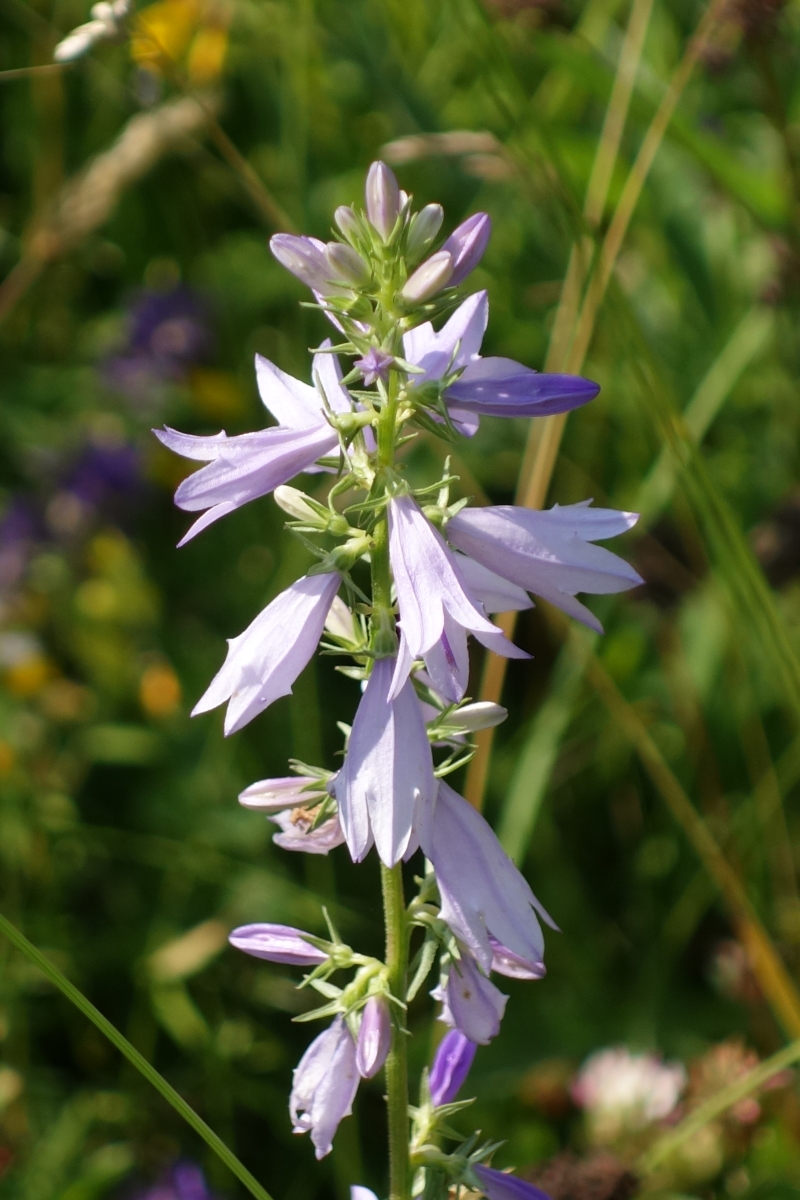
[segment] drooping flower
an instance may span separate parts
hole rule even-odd
[[[317,1160],[324,1157],[332,1150],[332,1140],[340,1121],[351,1113],[359,1079],[356,1063],[356,1048],[343,1017],[339,1015],[332,1025],[316,1038],[307,1049],[293,1074],[293,1085],[290,1098],[290,1113],[295,1133],[310,1133]]]
[[[466,688],[468,672],[465,631],[472,632],[483,645],[506,657],[528,658],[527,654],[509,642],[501,630],[486,618],[469,593],[455,557],[438,532],[424,515],[411,496],[393,497],[389,506],[390,554],[400,616],[401,646],[391,693],[395,694],[407,678],[414,660],[423,657],[437,691],[448,699],[461,699]]]
[[[444,390],[443,395],[456,428],[469,437],[478,428],[478,415],[505,417],[544,416],[568,411],[589,402],[600,391],[597,384],[578,376],[541,373],[506,358],[480,358],[479,351],[488,320],[488,298],[484,290],[467,298],[438,333],[430,323],[421,324],[404,335],[404,355],[407,361],[423,370],[411,378],[411,385],[417,388],[460,371],[459,377]]]
[[[633,1054],[624,1046],[597,1051],[584,1062],[571,1088],[573,1100],[585,1111],[592,1141],[599,1144],[611,1144],[624,1132],[634,1132],[669,1116],[675,1108],[687,1081],[686,1069],[678,1062],[666,1063],[652,1054]]]
[[[229,936],[229,942],[236,948],[252,956],[276,963],[300,966],[316,966],[326,961],[328,956],[325,952],[312,945],[307,939],[307,935],[294,927],[270,923],[256,923],[235,928]]]
[[[440,1018],[444,1023],[458,1030],[471,1041],[479,1045],[486,1045],[498,1034],[508,998],[482,973],[472,955],[465,951],[459,960],[450,964],[446,982],[432,990],[431,995],[442,1002],[442,1012]]]
[[[193,709],[192,715],[206,712],[228,701],[225,723],[225,735],[236,732],[280,697],[291,693],[293,684],[312,656],[321,636],[328,610],[341,581],[338,571],[302,577],[272,601],[239,636],[229,640],[226,660],[206,691]]]
[[[439,1044],[429,1076],[429,1085],[431,1100],[435,1107],[452,1103],[463,1085],[471,1068],[478,1046],[471,1041],[458,1029],[450,1029]]]
[[[489,1167],[483,1164],[476,1164],[471,1168],[488,1200],[550,1200],[549,1196],[538,1187],[513,1175]]]
[[[208,464],[180,483],[175,495],[176,505],[187,511],[207,510],[190,528],[178,544],[183,545],[212,523],[250,501],[267,494],[299,473],[310,469],[318,459],[332,452],[338,444],[338,435],[325,417],[324,400],[337,413],[350,409],[349,398],[340,381],[338,365],[330,354],[321,353],[314,356],[314,375],[320,382],[319,389],[292,378],[262,356],[256,356],[256,372],[262,401],[279,423],[276,427],[230,437],[223,431],[216,435],[200,436],[185,434],[169,428],[154,431],[161,442],[176,453]]]
[[[391,1023],[388,1004],[383,996],[372,996],[365,1005],[361,1020],[356,1049],[356,1064],[361,1078],[372,1078],[383,1066],[391,1046]]]
[[[269,819],[280,827],[281,832],[274,835],[273,842],[283,849],[321,855],[328,855],[329,851],[343,844],[345,839],[338,816],[335,815],[315,826],[314,821],[315,813],[296,808],[277,813]]]
[[[544,947],[542,932],[536,913],[555,929],[554,924],[536,898],[527,882],[505,852],[491,828],[479,812],[441,780],[433,816],[431,839],[421,841],[423,852],[433,865],[441,900],[441,916],[460,940],[474,955],[484,972],[491,970],[495,954],[492,940],[530,964],[542,963]]]
[[[497,506],[462,510],[447,522],[446,534],[450,543],[488,568],[519,586],[540,596],[598,632],[603,630],[596,617],[574,597],[577,592],[604,594],[620,592],[643,582],[637,572],[623,559],[592,542],[621,534],[631,528],[638,518],[637,514],[606,509],[592,509],[587,502],[540,511],[514,506]]]
[[[391,691],[395,659],[377,659],[374,665],[355,717],[344,763],[332,787],[339,805],[339,817],[353,861],[362,861],[374,841],[380,857],[386,866],[392,866],[417,847],[420,840],[430,838],[430,824],[436,793],[431,754],[422,713],[412,684],[408,681],[396,692]]]

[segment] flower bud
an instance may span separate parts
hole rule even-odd
[[[398,183],[394,174],[384,163],[377,161],[371,165],[367,177],[365,190],[367,214],[371,223],[385,241],[388,240],[400,211],[400,192]]]
[[[332,272],[335,276],[359,287],[369,281],[371,273],[368,266],[357,252],[349,246],[336,242],[329,242],[326,248],[326,256],[331,266]]]
[[[425,253],[436,237],[442,224],[444,212],[442,206],[438,204],[429,204],[413,217],[409,229],[407,244],[408,257],[414,262]]]
[[[237,928],[229,935],[229,942],[235,947],[255,957],[277,963],[301,966],[315,966],[328,960],[328,955],[305,940],[303,932],[292,927],[276,924],[252,924]]]
[[[273,494],[276,502],[281,509],[296,520],[317,526],[326,524],[320,520],[319,514],[315,509],[307,496],[299,490],[288,485],[281,485],[274,489]]]
[[[402,290],[401,296],[408,303],[423,303],[431,298],[450,282],[453,272],[453,260],[449,251],[443,250],[433,255],[420,266],[409,278]]]
[[[357,236],[360,228],[358,219],[350,206],[338,206],[334,213],[334,220],[342,235],[350,241]]]
[[[458,227],[445,242],[443,248],[451,254],[453,261],[453,269],[449,285],[456,286],[461,283],[478,264],[484,254],[491,232],[491,220],[486,213],[478,213],[469,218]]]
[[[483,1164],[476,1164],[471,1168],[487,1200],[550,1200],[549,1196],[538,1187],[513,1175],[490,1168]]]
[[[326,794],[325,781],[309,776],[289,776],[258,781],[247,787],[238,797],[243,807],[261,812],[274,812],[305,805],[317,796]]]
[[[468,1074],[476,1053],[477,1045],[466,1037],[460,1030],[452,1029],[444,1037],[438,1047],[430,1073],[429,1084],[432,1104],[437,1107],[454,1101]]]
[[[331,281],[332,270],[325,253],[325,245],[316,239],[288,234],[276,234],[270,240],[270,248],[275,258],[288,270],[309,287],[322,295],[341,294],[343,289]]]
[[[487,701],[479,701],[464,706],[449,714],[447,720],[449,724],[457,725],[460,729],[464,729],[469,732],[475,732],[480,730],[497,726],[507,718],[508,714],[507,710],[499,704]]]
[[[362,1078],[372,1078],[384,1064],[390,1048],[391,1040],[391,1026],[388,1005],[383,996],[373,996],[368,1000],[363,1012],[356,1049],[356,1066]]]
[[[325,629],[332,635],[345,642],[354,643],[360,641],[360,632],[351,609],[338,595],[334,599],[325,622]]]

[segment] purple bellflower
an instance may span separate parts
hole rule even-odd
[[[216,435],[200,436],[181,433],[168,427],[154,432],[162,443],[178,454],[208,464],[180,483],[175,496],[176,505],[186,511],[207,510],[190,528],[178,544],[183,545],[212,523],[250,501],[267,494],[299,473],[311,469],[317,459],[331,453],[338,446],[338,435],[326,418],[322,395],[335,412],[350,410],[349,397],[340,382],[338,367],[330,354],[315,355],[313,371],[320,384],[320,390],[291,377],[261,356],[256,357],[256,372],[262,401],[279,423],[276,427],[230,437],[223,431]]]
[[[295,928],[279,924],[261,923],[247,925],[236,928],[229,936],[229,941],[232,946],[252,956],[276,963],[298,966],[316,966],[328,960],[328,955],[306,940],[307,935]]]
[[[360,1077],[368,1079],[374,1077],[384,1064],[391,1046],[391,1023],[388,1004],[384,996],[371,996],[363,1010],[356,1048],[356,1063]]]
[[[511,505],[462,510],[447,523],[446,533],[450,543],[488,568],[528,591],[535,593],[598,632],[602,632],[602,626],[590,610],[574,598],[577,592],[603,594],[621,592],[644,582],[637,572],[624,560],[606,549],[591,544],[596,540],[612,537],[631,528],[638,518],[637,514],[606,509],[591,509],[589,501],[539,512]]]
[[[303,577],[275,598],[238,637],[229,640],[226,660],[207,690],[195,706],[191,715],[207,712],[228,700],[225,722],[225,736],[235,733],[280,697],[291,693],[293,684],[312,656],[320,639],[328,611],[341,581],[338,571]]]
[[[392,866],[432,837],[431,818],[436,797],[436,788],[430,747],[421,709],[412,685],[408,680],[397,690],[392,687],[395,659],[377,659],[374,665],[355,717],[343,766],[332,787],[339,805],[339,817],[353,861],[363,861],[373,842],[384,865]]]
[[[466,647],[466,631],[472,632],[483,645],[506,657],[530,657],[510,642],[498,627],[489,621],[470,594],[455,557],[437,531],[424,515],[411,496],[393,498],[389,504],[390,553],[400,615],[401,643],[391,694],[396,694],[405,683],[415,659],[423,658],[438,693],[450,700],[461,699],[466,689],[469,665]]]
[[[307,1049],[293,1074],[293,1085],[290,1098],[290,1113],[295,1134],[310,1132],[317,1159],[325,1157],[332,1150],[332,1139],[341,1120],[350,1114],[359,1082],[359,1075],[356,1063],[356,1047],[342,1016],[338,1016],[332,1025],[316,1038]]]
[[[477,1045],[471,1041],[458,1029],[452,1029],[447,1032],[438,1046],[429,1077],[430,1098],[434,1106],[440,1106],[451,1103],[455,1100],[469,1073],[477,1050]]]
[[[329,851],[344,843],[345,839],[338,816],[334,815],[314,827],[314,814],[302,809],[290,809],[269,818],[280,827],[281,832],[274,835],[273,842],[283,849],[321,855],[328,855]]]
[[[557,928],[534,895],[527,882],[503,849],[491,828],[479,812],[441,780],[434,813],[431,842],[422,841],[423,852],[433,865],[441,899],[441,916],[458,938],[472,953],[485,973],[491,969],[495,956],[492,937],[506,950],[532,965],[542,963],[544,946],[542,933],[536,912],[552,927]]]
[[[444,1023],[458,1030],[472,1042],[481,1045],[487,1044],[498,1034],[507,999],[481,971],[472,955],[462,950],[462,958],[451,963],[445,984],[437,986],[430,994],[442,1002],[442,1012],[440,1018]]]
[[[550,1200],[549,1196],[538,1187],[515,1176],[489,1167],[483,1164],[476,1164],[471,1168],[488,1200]]]

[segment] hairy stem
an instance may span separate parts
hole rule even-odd
[[[385,1064],[387,1098],[390,1180],[389,1200],[409,1200],[409,1155],[408,1078],[406,1040],[402,1010],[396,1010],[393,1015],[391,1048]],[[408,943],[401,863],[391,868],[381,866],[386,938],[386,961],[392,995],[405,1005],[407,982],[407,949]]]

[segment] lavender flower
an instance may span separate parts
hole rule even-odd
[[[386,242],[394,227],[401,208],[401,195],[397,180],[393,172],[383,162],[377,161],[371,165],[366,179],[365,194],[367,214],[371,223]]]
[[[356,1062],[356,1047],[343,1018],[339,1016],[328,1029],[318,1036],[305,1052],[293,1075],[293,1085],[290,1098],[290,1113],[295,1134],[310,1132],[317,1159],[325,1157],[332,1150],[332,1139],[341,1120],[350,1115],[359,1080]]]
[[[492,955],[491,970],[506,977],[529,981],[543,979],[546,973],[546,969],[541,959],[528,959],[511,951],[490,934],[489,941],[492,948]]]
[[[533,603],[526,591],[485,567],[467,555],[457,554],[455,560],[473,598],[480,603],[485,613],[489,614],[512,611],[520,611],[533,607]]]
[[[260,923],[247,925],[236,928],[229,936],[229,942],[236,948],[252,956],[276,963],[300,966],[315,966],[327,961],[328,955],[323,951],[313,946],[302,931],[292,927],[279,924]]]
[[[323,296],[349,295],[349,288],[343,284],[338,264],[332,263],[327,253],[325,243],[311,237],[280,233],[272,236],[270,240],[270,248],[274,256],[283,266],[315,292]]]
[[[329,851],[344,843],[345,839],[338,816],[333,816],[314,827],[314,815],[301,808],[278,813],[269,819],[280,827],[281,832],[273,836],[274,843],[283,849],[314,854],[327,855]]]
[[[434,989],[431,994],[443,1003],[440,1020],[459,1031],[472,1042],[481,1045],[487,1044],[498,1034],[507,999],[481,971],[469,953],[462,953],[461,959],[451,963],[445,984]]]
[[[354,361],[354,367],[360,371],[366,387],[370,387],[379,378],[385,381],[388,375],[389,368],[393,365],[394,359],[392,355],[372,347],[364,356]]]
[[[617,535],[631,528],[638,518],[637,514],[606,509],[591,509],[588,501],[542,512],[511,506],[501,506],[461,511],[447,523],[446,534],[451,543],[486,567],[521,587],[533,592],[599,632],[603,629],[596,617],[573,596],[580,591],[604,594],[626,590],[643,582],[640,576],[627,562],[605,549],[591,544],[596,540]]]
[[[192,715],[206,712],[229,700],[225,720],[225,736],[240,729],[277,699],[291,693],[293,683],[310,659],[320,639],[327,613],[341,580],[337,571],[303,577],[273,600],[238,637],[231,639],[225,663],[193,710]]]
[[[437,1049],[429,1078],[431,1100],[434,1106],[450,1104],[455,1100],[468,1075],[477,1050],[477,1045],[471,1041],[458,1029],[451,1029],[445,1035]]]
[[[137,399],[157,385],[182,380],[192,365],[208,358],[214,345],[209,308],[203,296],[182,284],[167,291],[146,290],[138,293],[130,310],[127,343],[120,351],[106,360],[102,369],[107,384]]]
[[[422,849],[433,865],[441,899],[441,915],[459,939],[472,953],[485,973],[491,969],[495,953],[491,938],[528,963],[542,963],[544,949],[542,933],[534,908],[550,926],[557,928],[534,895],[527,882],[502,848],[490,826],[478,812],[444,782],[440,782],[433,818],[431,841],[422,840]]]
[[[550,1200],[549,1196],[539,1188],[514,1176],[487,1166],[483,1164],[476,1164],[471,1168],[488,1200]]]
[[[353,861],[362,861],[374,841],[381,860],[390,867],[415,849],[420,841],[431,837],[430,824],[436,793],[430,748],[421,711],[412,684],[407,681],[398,689],[393,687],[395,659],[379,659],[375,662],[353,724],[344,765],[332,787],[339,805],[339,817]]]
[[[450,253],[453,263],[453,271],[448,285],[453,287],[458,286],[478,264],[483,256],[491,233],[491,221],[487,213],[477,213],[458,226],[443,245],[443,250]]]
[[[483,645],[507,657],[528,658],[527,654],[513,645],[498,628],[489,621],[471,597],[453,554],[410,496],[393,498],[389,506],[390,554],[398,601],[402,639],[392,691],[394,696],[407,678],[414,659],[423,658],[437,690],[448,698],[460,699],[466,689],[468,666],[465,629],[472,632]]]
[[[384,996],[372,996],[367,1002],[362,1015],[356,1050],[356,1064],[361,1078],[372,1078],[383,1066],[391,1046],[391,1023],[388,1005]]]

